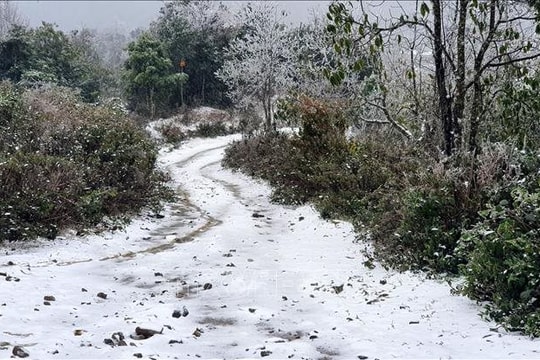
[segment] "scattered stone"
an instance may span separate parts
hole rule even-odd
[[[156,277],[163,277],[163,274],[160,272],[155,272],[154,275]]]
[[[47,301],[56,301],[55,297],[53,296],[47,295],[49,296],[44,296],[44,300]]]
[[[107,299],[107,294],[102,292],[98,292],[100,293],[97,293],[97,297],[104,299]]]
[[[183,341],[181,340],[176,340],[172,339],[167,343],[170,344],[183,344]]]
[[[25,349],[20,346],[14,346],[12,353],[15,357],[21,358],[25,358],[29,356],[29,354]]]
[[[127,344],[125,341],[125,337],[123,333],[121,332],[116,332],[112,334],[111,337],[115,342],[117,346],[127,346]]]
[[[8,274],[4,272],[0,272],[0,276],[2,276],[6,277],[7,275]]]
[[[360,360],[367,360],[368,358],[368,356],[360,355],[359,355],[356,357]]]
[[[318,336],[316,335],[312,335],[308,337],[310,338],[308,339],[313,340],[318,338]]]
[[[137,358],[141,358],[144,356],[140,353],[134,353],[133,356]]]
[[[306,218],[304,216],[300,216],[298,219],[298,221],[302,221]]]
[[[14,262],[10,261],[8,261],[7,264],[9,266],[13,266],[16,264]]]
[[[103,341],[106,345],[115,346],[114,342],[113,340],[109,338],[105,338]]]
[[[84,330],[80,329],[75,329],[74,332],[74,336],[81,336],[83,334]]]
[[[288,299],[287,296],[282,296],[282,300],[285,301],[289,300]]]
[[[262,218],[265,216],[257,212],[254,212],[252,215],[253,218]]]
[[[205,283],[203,286],[203,290],[208,290],[213,288],[211,287],[213,287],[211,283]]]
[[[202,329],[198,328],[196,328],[192,335],[196,337],[200,337],[204,331]]]
[[[260,355],[261,357],[265,357],[271,355],[272,353],[272,351],[266,350],[262,351],[261,351]]]
[[[247,261],[250,262],[254,262],[254,260],[250,258],[248,258]]]
[[[234,263],[230,263],[225,266],[227,267],[235,267],[235,264]]]
[[[81,292],[88,292],[88,290],[84,288],[81,288]]]
[[[49,306],[52,304],[48,301],[44,301],[43,304],[44,305]]]
[[[175,318],[179,318],[183,315],[182,314],[180,310],[174,310],[172,314],[172,317]]]
[[[344,288],[344,285],[342,284],[338,286],[332,286],[332,287],[334,290],[336,294],[338,294],[342,292]]]
[[[250,308],[248,309],[250,313],[255,313],[256,311],[256,309],[252,308]]]
[[[387,280],[383,279],[381,280],[380,281],[381,286],[382,285],[386,285],[387,284]]]
[[[421,322],[417,321],[411,321],[410,320],[409,325],[415,324],[419,324]]]
[[[142,339],[147,339],[157,334],[161,334],[163,333],[163,329],[160,330],[162,331],[157,331],[155,330],[136,327],[135,331],[136,335],[141,336],[144,338]]]
[[[225,253],[227,254],[223,254],[223,257],[230,257],[234,256],[230,253]]]
[[[186,317],[189,315],[189,311],[188,310],[184,305],[182,311],[182,316],[185,317]]]

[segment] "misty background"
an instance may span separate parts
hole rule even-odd
[[[41,25],[42,21],[57,24],[59,28],[64,31],[87,28],[100,30],[107,29],[120,29],[129,30],[148,27],[151,21],[158,17],[160,8],[164,5],[165,1],[36,1],[13,1],[22,16],[27,20],[29,25],[33,27]],[[288,19],[294,23],[308,22],[313,12],[320,14],[326,12],[330,1],[281,1],[277,3],[289,14]],[[225,1],[224,4],[230,7],[233,12],[248,2]]]

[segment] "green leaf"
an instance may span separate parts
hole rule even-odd
[[[350,34],[352,29],[352,26],[350,22],[346,22],[344,26],[344,31],[346,34]]]
[[[383,42],[382,37],[383,36],[377,36],[374,40],[374,42],[375,46],[380,47],[378,48],[382,47]]]
[[[420,12],[422,16],[422,17],[426,17],[429,13],[429,9],[428,5],[424,2],[423,1],[420,7]]]
[[[360,71],[364,68],[365,64],[363,60],[361,59],[354,63],[353,68],[354,70],[359,72]]]

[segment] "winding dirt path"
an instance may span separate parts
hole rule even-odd
[[[8,250],[0,260],[0,358],[9,358],[14,345],[26,346],[31,358],[49,359],[212,358],[339,359],[370,358],[538,358],[538,343],[519,336],[505,334],[477,316],[479,308],[469,300],[451,295],[447,284],[428,280],[418,275],[387,272],[379,267],[370,270],[364,267],[362,250],[349,223],[323,222],[311,207],[284,207],[269,203],[270,190],[264,184],[220,168],[224,148],[233,137],[205,140],[192,140],[179,149],[160,155],[161,165],[168,170],[183,200],[166,208],[163,219],[143,217],[119,232],[39,243],[38,247]],[[131,338],[137,327],[164,331],[148,339]],[[118,341],[118,331],[125,336],[125,346]]]

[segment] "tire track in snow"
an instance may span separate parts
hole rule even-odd
[[[146,248],[141,250],[128,252],[111,256],[101,258],[100,261],[117,260],[127,260],[132,259],[138,255],[143,254],[157,254],[172,249],[178,244],[189,242],[194,240],[216,226],[220,225],[222,221],[208,214],[202,209],[191,201],[188,193],[178,186],[176,193],[182,198],[181,202],[188,208],[196,211],[200,217],[205,219],[205,223],[184,235],[174,238],[169,242]],[[174,163],[169,166],[173,166],[183,168],[189,163],[194,161],[213,151],[220,150],[227,146],[224,145],[202,150],[180,161]],[[185,216],[180,215],[173,223],[167,225],[164,229],[172,229],[180,227],[185,223]],[[165,236],[163,228],[159,228],[151,232],[152,236]]]
[[[141,254],[157,254],[172,249],[179,244],[189,242],[194,240],[216,226],[220,225],[223,222],[208,214],[202,209],[191,201],[188,194],[179,186],[175,191],[180,200],[180,204],[172,204],[170,214],[173,219],[165,225],[152,230],[149,234],[151,238],[163,237],[167,238],[170,231],[185,227],[186,215],[190,210],[197,213],[197,218],[204,218],[204,223],[183,235],[177,237],[175,236],[170,240],[164,243],[143,248],[139,250],[123,252],[101,257],[97,259],[99,261],[122,260],[130,260]],[[52,266],[68,266],[95,261],[96,259],[90,258],[85,258],[59,262],[54,260],[47,261],[36,265],[26,264],[25,267],[38,268]],[[211,152],[225,148],[226,145],[219,146],[202,150],[186,158],[172,164],[168,167],[184,167],[189,163]],[[188,210],[179,211],[182,206]]]

